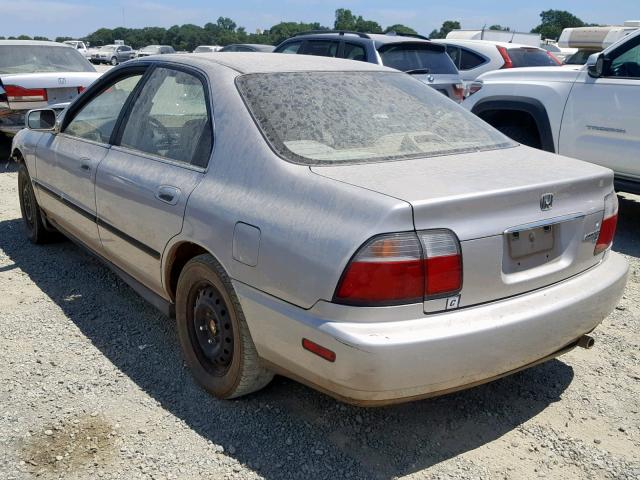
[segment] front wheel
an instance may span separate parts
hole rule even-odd
[[[118,65],[118,61],[117,57],[113,56],[115,57],[112,57],[110,63],[114,66]]]
[[[19,201],[23,220],[28,239],[35,244],[40,244],[48,242],[52,240],[54,236],[54,232],[47,230],[40,208],[37,203],[31,180],[27,169],[24,163],[21,163],[18,170],[18,179]]]
[[[248,394],[264,387],[272,380],[273,374],[262,366],[248,328],[241,306],[228,276],[224,270],[212,256],[206,254],[195,257],[186,264],[179,277],[176,293],[176,312],[178,333],[185,360],[196,380],[208,391],[218,398],[229,399]]]

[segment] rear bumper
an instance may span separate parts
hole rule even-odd
[[[250,330],[260,356],[277,371],[302,381],[345,401],[366,405],[385,404],[439,394],[484,382],[559,354],[581,336],[592,330],[614,309],[625,287],[628,265],[622,256],[609,252],[601,263],[588,271],[552,286],[498,302],[425,316],[421,304],[398,307],[366,308],[319,302],[310,310],[300,309],[240,283],[235,284]],[[335,352],[336,360],[330,363],[301,348],[302,338],[307,338]]]

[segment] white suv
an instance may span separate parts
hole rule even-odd
[[[447,50],[463,79],[467,83],[471,82],[484,73],[495,70],[522,67],[545,66],[557,66],[561,64],[551,53],[543,49],[526,45],[504,42],[485,40],[435,39],[431,41],[445,45]]]
[[[640,193],[640,30],[618,41],[599,54],[592,55],[585,66],[558,68],[537,68],[506,70],[485,73],[474,84],[478,91],[465,100],[463,105],[489,123],[521,143],[605,166],[614,170],[618,189]]]

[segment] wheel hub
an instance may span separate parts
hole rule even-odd
[[[193,309],[193,325],[198,346],[204,359],[216,369],[226,369],[231,363],[233,352],[233,332],[226,304],[218,291],[210,284],[198,290]]]

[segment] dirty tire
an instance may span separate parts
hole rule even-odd
[[[533,130],[533,129],[518,125],[501,125],[495,127],[501,132],[515,141],[521,144],[531,147],[541,149],[542,145],[537,131]]]
[[[222,267],[211,255],[203,254],[191,259],[182,270],[178,281],[176,293],[176,313],[178,334],[185,360],[196,380],[209,392],[218,398],[227,399],[239,397],[261,389],[271,381],[273,374],[262,366],[252,339],[239,301],[228,276]],[[232,348],[221,350],[215,349],[228,346]]]
[[[55,239],[56,233],[47,230],[40,208],[37,202],[30,177],[27,169],[24,163],[20,163],[18,170],[18,188],[20,207],[27,235],[30,241],[35,244],[41,244],[49,242]]]

